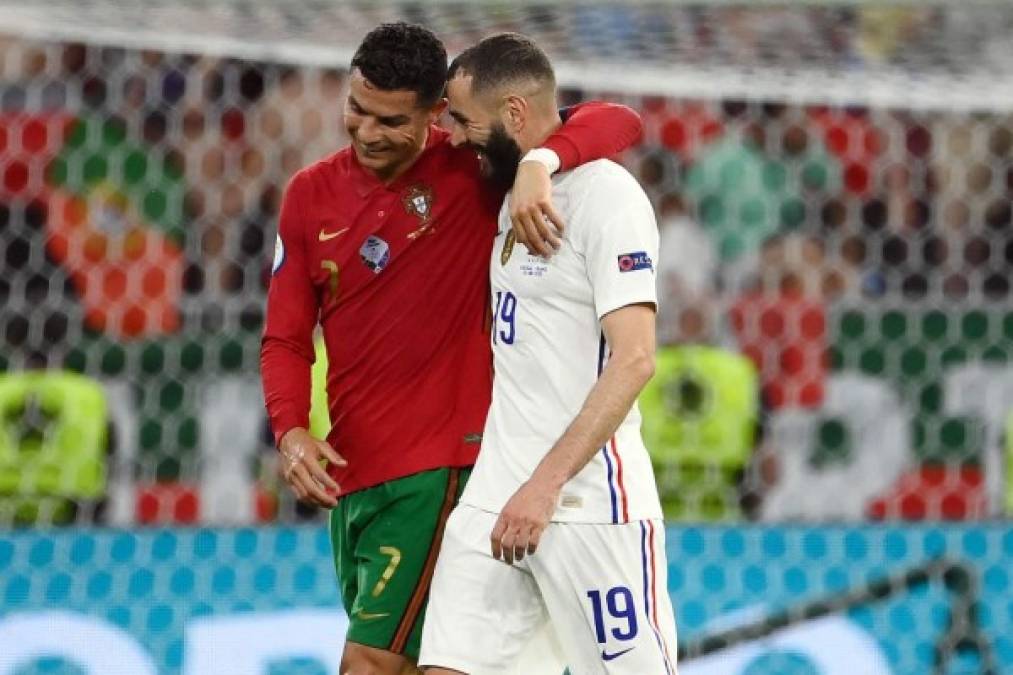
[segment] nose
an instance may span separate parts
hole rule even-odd
[[[356,130],[356,136],[358,141],[365,145],[370,145],[381,140],[379,132],[378,126],[371,118],[367,117],[361,121]]]

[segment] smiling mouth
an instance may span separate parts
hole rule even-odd
[[[360,154],[367,156],[375,156],[383,154],[389,151],[389,148],[385,147],[381,148],[371,148],[364,146],[360,144],[358,147]]]

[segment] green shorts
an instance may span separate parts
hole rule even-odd
[[[458,500],[471,470],[443,468],[419,473],[349,494],[341,499],[330,515],[330,533],[342,600],[350,622],[346,640],[418,659],[423,621],[431,581],[447,518]]]

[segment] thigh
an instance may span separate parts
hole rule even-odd
[[[441,469],[420,473],[346,496],[335,509],[331,521],[331,535],[342,598],[350,622],[347,639],[352,642],[416,659],[421,638],[421,628],[430,585],[446,521],[460,493],[467,474],[459,469]]]
[[[547,530],[537,553],[527,559],[573,673],[652,673],[675,675],[676,637],[674,618],[668,594],[663,524],[659,521],[640,521],[626,524],[593,524],[553,523]]]
[[[545,611],[529,572],[521,567],[508,565],[491,557],[489,537],[497,515],[462,505],[455,509],[448,523],[431,591],[430,604],[425,623],[419,664],[446,668],[474,674],[512,673],[521,654],[545,625]]]

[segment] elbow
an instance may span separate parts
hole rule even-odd
[[[645,386],[655,374],[656,366],[656,360],[653,350],[642,349],[631,353],[627,364],[628,372],[635,376],[636,380],[641,387]]]
[[[631,146],[639,145],[644,140],[644,126],[643,119],[637,111],[627,106],[617,104],[616,108],[622,110],[625,114],[628,127],[630,142]]]
[[[653,377],[656,371],[656,361],[654,352],[648,352],[642,359],[642,370],[641,372],[643,380],[643,384],[646,385]]]

